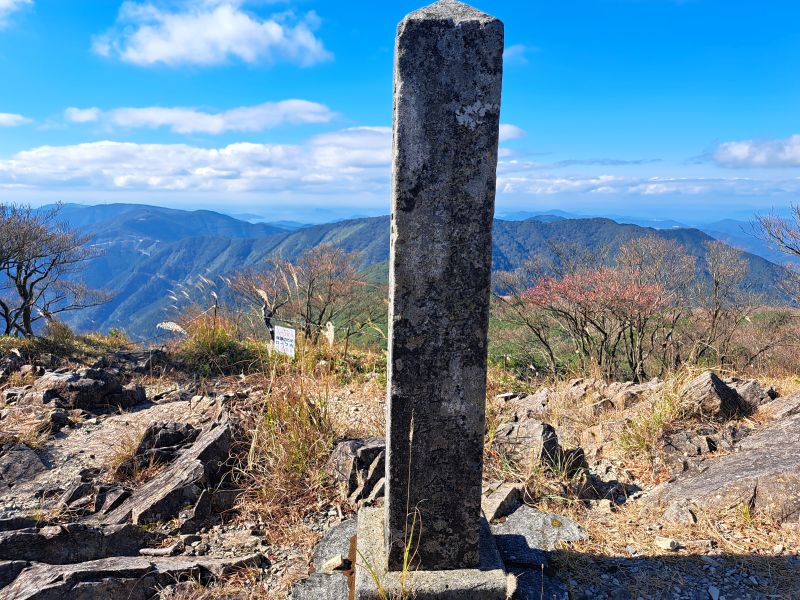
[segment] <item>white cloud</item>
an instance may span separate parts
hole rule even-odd
[[[526,132],[519,127],[512,124],[500,124],[500,143],[520,138],[525,136]]]
[[[52,192],[109,194],[114,193],[208,193],[234,201],[242,194],[262,194],[290,199],[299,197],[387,199],[389,190],[392,133],[390,127],[356,127],[315,136],[296,144],[235,143],[219,147],[202,147],[186,144],[144,144],[104,141],[65,146],[44,146],[17,153],[0,161],[0,189],[27,190],[32,193]],[[566,174],[556,166],[515,159],[502,159],[498,167],[498,193],[506,198],[582,195],[586,197],[611,198],[699,198],[708,196],[745,197],[749,201],[789,197],[800,193],[800,178],[775,179],[680,177],[655,177],[602,173]]]
[[[65,111],[65,118],[70,121],[80,123],[101,121],[110,126],[129,128],[150,128],[169,127],[174,133],[187,134],[197,133],[220,134],[230,131],[260,131],[286,124],[298,125],[330,122],[337,115],[325,105],[304,100],[292,99],[278,102],[268,102],[253,106],[240,107],[220,112],[208,112],[189,107],[163,107],[119,108],[104,112],[96,108],[83,109],[69,108]]]
[[[755,140],[735,141],[723,143],[714,151],[712,157],[715,162],[721,166],[728,167],[800,167],[800,134],[795,134],[786,139],[776,140]]]
[[[100,109],[96,108],[90,108],[82,109],[72,107],[65,109],[64,114],[66,119],[71,122],[78,123],[89,123],[98,121],[101,115]]]
[[[166,65],[172,67],[187,65],[209,66],[222,64],[234,59],[250,64],[285,61],[303,66],[308,66],[331,59],[331,55],[314,33],[319,20],[315,13],[309,12],[301,19],[289,12],[264,19],[244,11],[241,0],[182,0],[173,11],[154,3],[126,1],[121,6],[115,27],[93,40],[93,50],[102,56],[113,57],[141,66]]]
[[[0,0],[0,29],[7,25],[9,16],[14,12],[26,5],[31,5],[33,0]]]
[[[32,122],[31,119],[27,118],[22,115],[10,113],[0,113],[0,127],[13,127],[25,124]]]
[[[183,144],[141,144],[106,141],[58,147],[44,146],[20,152],[5,160],[0,159],[0,188],[10,186],[45,189],[60,188],[78,188],[94,190],[179,190],[226,192],[310,190],[326,194],[339,190],[358,192],[382,189],[388,184],[391,138],[391,129],[382,127],[360,127],[314,137],[302,144],[267,144],[237,143],[218,148],[204,148]]]

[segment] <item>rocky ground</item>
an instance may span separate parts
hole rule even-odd
[[[573,380],[556,388],[540,388],[531,393],[501,392],[491,403],[497,426],[487,445],[487,472],[501,479],[485,483],[483,509],[489,519],[507,570],[518,577],[515,598],[614,599],[662,598],[691,599],[800,598],[800,395],[778,396],[778,392],[753,380],[722,379],[710,371],[684,381],[607,384],[592,380]],[[357,506],[379,502],[383,492],[384,444],[379,437],[340,442],[331,457],[331,471],[339,475],[343,496]],[[332,530],[318,547],[311,577],[294,589],[294,599],[343,598],[354,557],[350,540],[355,524],[351,520]]]
[[[172,367],[170,356],[159,352],[120,352],[83,366],[12,352],[0,357],[0,599],[166,598],[345,598],[353,561],[354,510],[382,502],[385,451],[382,438],[383,382],[374,375],[326,389],[336,443],[325,469],[338,488],[339,499],[317,492],[318,501],[293,525],[305,532],[301,542],[284,531],[277,535],[267,513],[252,508],[254,494],[237,475],[251,448],[240,405],[270,401],[263,386],[242,376],[201,382]],[[576,380],[554,386],[505,391],[496,381],[489,407],[484,504],[508,571],[517,576],[516,598],[800,598],[800,395],[784,394],[751,380],[723,379],[709,372],[678,380],[607,385],[593,380]],[[323,537],[312,556],[310,541]]]

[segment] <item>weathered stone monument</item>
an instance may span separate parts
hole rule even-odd
[[[358,517],[356,595],[360,600],[379,599],[375,574],[389,597],[401,588],[412,589],[416,598],[505,599],[505,578],[497,551],[480,509],[486,385],[487,339],[490,294],[491,244],[498,146],[504,36],[502,22],[456,0],[442,0],[408,15],[399,25],[396,43],[389,337],[389,372],[387,422],[387,497],[385,510],[362,510]]]

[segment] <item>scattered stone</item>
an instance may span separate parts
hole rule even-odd
[[[123,386],[117,374],[109,370],[85,368],[76,371],[56,372],[48,372],[38,379],[18,400],[19,405],[47,405],[51,404],[57,408],[68,409],[81,409],[89,411],[104,409],[129,408],[146,400],[144,389],[140,386],[131,385]]]
[[[548,388],[544,388],[531,395],[516,395],[507,402],[507,409],[513,411],[514,421],[520,421],[533,418],[542,418],[547,412],[549,403],[553,392]]]
[[[678,503],[672,503],[664,513],[664,520],[672,522],[686,524],[693,524],[697,523],[697,517],[688,506]]]
[[[46,420],[48,429],[51,434],[57,433],[66,427],[70,426],[72,423],[67,414],[62,408],[56,408],[49,412]]]
[[[797,521],[800,516],[800,454],[796,450],[800,445],[800,412],[775,422],[753,433],[736,445],[738,451],[706,461],[707,468],[702,472],[688,472],[678,476],[675,480],[661,484],[643,498],[648,505],[663,507],[673,514],[688,507],[696,515],[698,510],[722,510],[744,505],[749,505],[757,512],[781,522]]]
[[[707,539],[702,540],[694,540],[686,541],[683,545],[686,549],[695,553],[700,552],[706,553],[711,552],[714,548],[714,541]]]
[[[494,443],[500,452],[522,462],[534,466],[539,465],[550,467],[560,465],[563,454],[555,429],[549,424],[533,419],[518,422],[508,423],[499,427],[495,434]]]
[[[552,550],[563,543],[584,540],[587,536],[585,530],[579,525],[570,519],[556,514],[538,511],[528,506],[523,506],[507,517],[504,523],[492,525],[492,530],[497,539],[498,547],[503,555],[503,544],[511,537],[522,536],[530,549]]]
[[[706,371],[684,386],[682,393],[682,398],[688,405],[692,406],[699,416],[713,418],[724,421],[738,416],[751,414],[753,408],[743,400],[735,390],[729,387],[714,373],[710,371]]]
[[[115,473],[116,477],[121,479],[130,476],[139,471],[158,465],[162,465],[173,461],[181,449],[194,442],[199,435],[200,430],[186,423],[168,422],[153,422],[145,431],[133,455],[118,466]]]
[[[783,398],[777,399],[763,406],[762,411],[767,413],[772,421],[778,421],[800,414],[800,394],[796,394]]]
[[[720,590],[716,587],[712,585],[713,586],[709,586],[707,591],[709,596],[710,600],[719,600],[720,598]]]
[[[493,484],[485,485],[483,491],[481,505],[482,510],[486,518],[490,523],[497,519],[508,515],[521,506],[524,500],[524,486],[519,484],[498,482]]]
[[[665,550],[676,551],[681,548],[681,544],[674,539],[660,536],[656,536],[654,543],[659,548]]]
[[[183,541],[180,540],[168,546],[159,548],[141,548],[138,553],[143,556],[153,556],[158,557],[175,556],[183,552],[185,546]]]
[[[756,380],[742,380],[735,378],[725,380],[725,384],[736,392],[743,401],[753,410],[755,410],[762,405],[771,401],[778,397],[778,393],[771,387],[766,389]]]
[[[352,569],[352,562],[340,554],[330,558],[322,564],[322,568],[320,570],[323,572],[346,571]]]
[[[172,364],[169,355],[162,350],[154,349],[153,350],[137,351],[124,351],[112,353],[101,358],[93,365],[93,368],[107,368],[112,367],[117,368],[123,371],[139,374],[149,374],[155,371],[161,372]]]

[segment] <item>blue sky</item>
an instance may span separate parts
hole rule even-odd
[[[422,3],[403,1],[388,2],[239,0],[0,0],[0,201],[134,202],[261,213],[276,218],[324,219],[329,216],[388,213],[393,40],[397,21]],[[559,209],[581,213],[646,215],[695,222],[750,215],[799,200],[800,175],[800,4],[795,0],[583,0],[541,1],[477,0],[475,5],[505,21],[507,42],[497,211]]]

